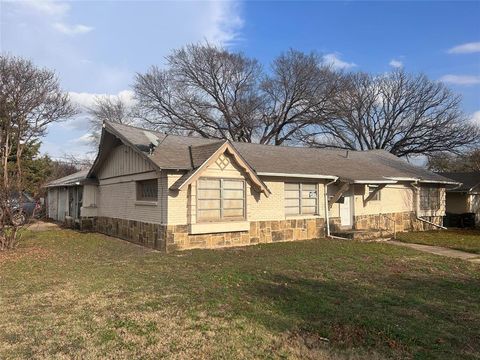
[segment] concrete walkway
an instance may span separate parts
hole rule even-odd
[[[420,251],[427,252],[433,254],[444,256],[448,257],[461,259],[480,264],[480,254],[475,254],[453,249],[446,248],[437,246],[424,245],[422,244],[406,243],[398,241],[391,240],[387,242],[387,243],[410,248]]]

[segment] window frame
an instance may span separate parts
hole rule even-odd
[[[441,209],[441,192],[439,187],[430,187],[424,186],[420,187],[419,198],[419,207],[421,211],[437,211]],[[424,208],[424,204],[425,198],[428,206]],[[435,199],[435,206],[432,206],[432,199]],[[435,194],[435,196],[432,195]]]
[[[153,178],[149,179],[137,180],[135,181],[136,193],[136,201],[139,202],[143,202],[154,203],[158,202],[159,194],[159,187],[158,178]],[[146,182],[155,183],[155,189],[156,197],[143,197],[143,187],[145,183],[148,183]]]
[[[245,221],[247,216],[247,195],[246,180],[242,178],[224,177],[213,177],[205,176],[197,179],[196,184],[196,211],[195,209],[197,223],[215,223],[224,222]],[[215,190],[211,188],[202,189],[200,186],[200,182],[203,180],[218,180],[220,184],[220,188],[218,189],[220,193],[220,198],[199,198],[199,190]],[[243,208],[242,216],[236,217],[224,217],[224,210],[225,210],[223,206],[224,200],[242,200]],[[220,201],[220,209],[200,209],[199,204],[200,200],[216,200]],[[225,190],[242,190],[243,194],[243,199],[226,199],[222,196]],[[203,210],[219,210],[220,216],[218,219],[201,219],[199,213]],[[223,185],[225,181],[237,181],[242,183],[242,187],[237,189],[225,189]],[[238,208],[230,208],[233,209],[240,209]]]
[[[381,189],[376,192],[375,197],[371,198],[370,201],[381,201],[381,191],[382,191]],[[371,194],[370,188],[371,189],[372,187],[373,191],[377,190],[379,186],[377,185],[367,185],[368,194],[367,196],[368,198]]]
[[[305,216],[319,216],[319,187],[318,183],[306,182],[284,182],[284,212],[286,217]],[[285,200],[296,199],[298,198],[288,198],[285,196],[286,188],[287,184],[299,185],[299,204],[298,209],[299,207],[299,213],[293,213],[287,214],[286,209],[289,208],[296,208],[297,206],[285,206]],[[304,207],[303,202],[304,199],[312,199],[310,198],[303,198],[303,191],[313,191],[311,190],[303,190],[303,185],[314,185],[316,195],[315,200],[314,211],[313,213],[307,212],[309,213],[304,213],[303,208]],[[307,207],[313,207],[311,206],[304,206]]]

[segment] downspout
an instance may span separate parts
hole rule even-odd
[[[415,190],[417,194],[416,195],[416,209],[415,211],[416,219],[420,221],[428,224],[441,229],[447,230],[447,228],[443,226],[435,224],[436,223],[431,222],[420,217],[419,218],[418,211],[419,213],[418,191],[420,190],[418,186],[417,187],[418,180],[415,180],[415,183],[412,183],[411,185]]]
[[[325,214],[326,228],[327,232],[326,236],[331,238],[345,240],[351,240],[346,238],[335,236],[330,234],[329,216],[328,199],[328,185],[330,185],[336,182],[338,180],[336,179],[325,184],[324,198],[325,210]]]

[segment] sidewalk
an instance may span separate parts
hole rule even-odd
[[[406,247],[425,252],[442,256],[461,259],[480,264],[480,254],[475,254],[453,249],[436,246],[400,242],[400,241],[391,240],[387,242],[394,245]]]

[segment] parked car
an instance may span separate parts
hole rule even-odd
[[[10,218],[5,221],[11,223],[15,225],[21,225],[26,223],[28,219],[34,217],[37,211],[41,209],[40,203],[35,200],[32,196],[25,192],[20,193],[12,194],[7,201],[11,212]],[[0,209],[0,219],[4,216]]]

